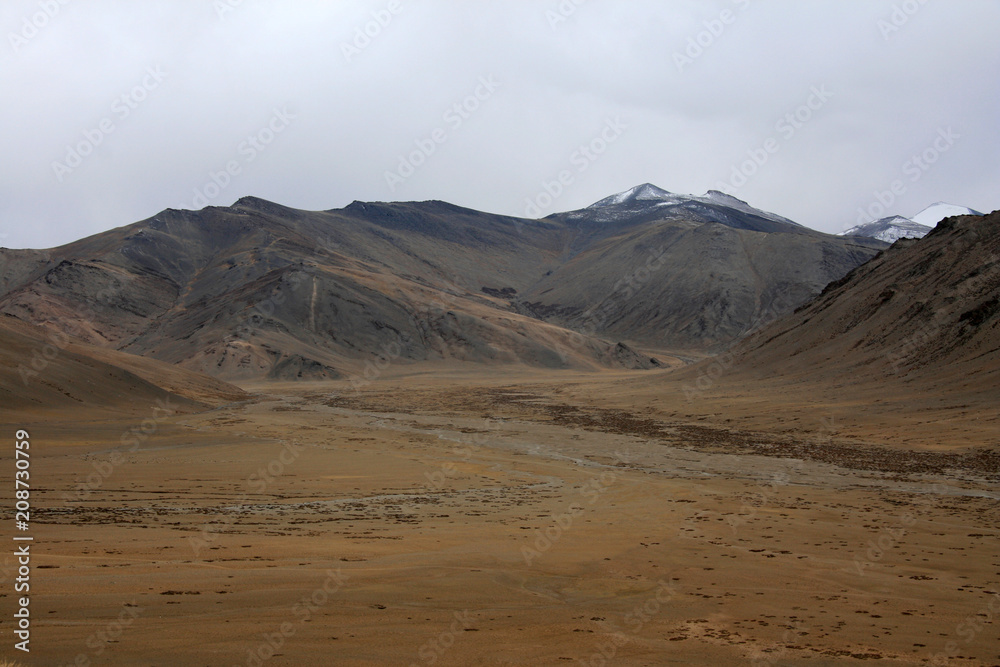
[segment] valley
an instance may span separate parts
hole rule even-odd
[[[598,1],[356,2],[3,0],[0,15],[10,47],[0,68],[0,136],[0,510],[7,546],[0,555],[0,667],[1000,667],[1000,176],[998,2],[714,2]]]
[[[352,205],[340,212],[302,212],[250,198],[226,209],[175,212],[48,251],[1,252],[0,421],[7,432],[27,431],[31,442],[31,665],[212,665],[535,665],[789,664],[990,665],[1000,662],[992,621],[1000,606],[998,377],[1000,373],[1000,244],[996,214],[947,218],[921,239],[882,241],[820,234],[721,194],[681,197],[646,184],[579,210],[535,221],[500,218],[437,202]],[[0,574],[11,585],[20,564],[8,554]]]
[[[843,406],[812,406],[795,428],[737,428],[714,413],[720,401],[686,409],[635,405],[635,371],[559,375],[521,368],[486,378],[465,368],[392,369],[363,390],[342,381],[248,386],[255,398],[169,418],[143,446],[108,470],[117,433],[128,430],[130,420],[24,423],[40,456],[32,464],[45,485],[39,496],[35,551],[37,664],[67,664],[79,653],[103,664],[299,665],[328,654],[339,664],[598,664],[647,665],[712,661],[718,664],[920,664],[944,654],[959,664],[990,664],[999,659],[989,625],[977,633],[969,620],[996,600],[1000,554],[996,549],[997,466],[994,458],[900,446],[843,434],[844,423],[826,416]],[[134,618],[112,642],[90,641],[125,610]],[[794,414],[774,394],[757,397],[775,414]],[[107,471],[94,488],[80,488],[84,471]]]

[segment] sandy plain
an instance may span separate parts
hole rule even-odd
[[[996,456],[975,448],[997,443],[996,414],[966,420],[895,413],[854,394],[838,403],[810,396],[720,389],[688,404],[658,384],[663,375],[626,372],[552,374],[513,368],[477,372],[458,368],[392,368],[363,388],[344,382],[250,385],[257,397],[202,413],[177,414],[151,422],[143,416],[1,414],[5,432],[28,429],[32,445],[32,652],[14,652],[9,635],[0,653],[25,665],[851,665],[1000,665],[1000,545]],[[13,547],[1,558],[6,626],[15,605]],[[4,471],[13,471],[12,448],[3,448]],[[12,507],[12,484],[3,485],[3,506]]]

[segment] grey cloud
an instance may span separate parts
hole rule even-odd
[[[359,200],[440,199],[483,210],[516,215],[564,170],[573,177],[543,214],[579,207],[643,181],[697,195],[725,181],[770,138],[779,146],[734,195],[829,233],[843,230],[897,178],[907,186],[887,212],[909,215],[940,199],[988,211],[997,207],[1000,49],[995,45],[1000,9],[996,2],[725,0],[706,2],[528,0],[319,2],[205,1],[11,0],[0,5],[0,89],[6,102],[0,112],[0,245],[45,248],[150,216],[165,208],[191,208],[200,192],[210,204],[227,205],[248,193],[300,208],[329,209]],[[928,148],[943,127],[962,136],[915,180],[902,172],[907,161]],[[582,170],[572,157],[617,116],[629,127]],[[834,94],[789,136],[776,123],[808,101],[812,86],[825,86]],[[68,173],[52,164],[67,162],[67,147],[96,144]],[[166,73],[163,81],[132,98],[151,67]],[[472,105],[481,77],[494,77],[500,87]],[[267,131],[276,109],[295,115],[280,132]],[[385,172],[399,172],[401,159],[416,168],[391,188]],[[233,161],[240,167],[236,175],[220,176]]]

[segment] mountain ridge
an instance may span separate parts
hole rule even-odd
[[[720,194],[709,199],[670,195],[654,186],[637,186],[612,224],[560,214],[537,221],[485,213],[443,202],[357,202],[329,211],[299,211],[255,197],[243,197],[229,207],[207,207],[198,211],[166,209],[150,218],[45,251],[0,251],[0,309],[53,330],[75,326],[90,343],[163,360],[231,380],[335,378],[356,374],[369,363],[439,361],[524,364],[549,368],[661,368],[657,354],[725,346],[749,330],[764,311],[793,309],[884,247],[877,241],[836,237],[799,226]],[[90,308],[85,317],[76,310],[81,302]]]
[[[773,325],[745,339],[734,348],[734,372],[755,374],[777,368],[787,378],[824,377],[837,386],[903,383],[938,396],[965,396],[968,400],[989,401],[985,387],[995,387],[1000,374],[1000,211],[984,216],[957,216],[946,218],[922,239],[904,239],[827,287],[821,295]]]
[[[805,227],[781,216],[755,208],[735,197],[712,189],[702,196],[674,194],[648,182],[602,199],[582,209],[549,215],[546,219],[594,224],[647,222],[652,220],[684,215],[706,222],[715,222],[742,229],[750,229],[758,231],[795,231],[822,233]]]
[[[929,233],[938,223],[947,218],[958,215],[973,215],[980,216],[984,214],[967,207],[950,204],[943,202],[938,202],[927,207],[911,218],[897,215],[888,216],[869,223],[860,224],[840,233],[840,235],[869,237],[884,241],[891,244],[902,238],[921,238]]]

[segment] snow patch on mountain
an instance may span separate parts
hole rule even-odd
[[[651,184],[646,183],[634,187],[626,191],[609,196],[587,207],[589,209],[595,209],[620,205],[631,202],[638,201],[661,201],[665,203],[677,200],[678,196],[668,191]]]
[[[902,238],[921,238],[931,231],[932,227],[927,226],[916,223],[909,219],[901,216],[890,216],[871,223],[856,226],[841,233],[842,236],[858,236],[874,238],[891,244]]]
[[[890,216],[868,223],[856,226],[840,234],[844,236],[861,236],[875,238],[889,243],[893,243],[901,238],[921,238],[927,234],[943,219],[958,215],[983,215],[972,209],[942,202],[938,202],[930,206],[911,218],[900,216]]]
[[[936,226],[940,221],[952,216],[969,215],[983,215],[982,213],[966,207],[951,204],[944,202],[938,202],[926,208],[909,219],[916,223],[931,227]]]
[[[772,221],[802,227],[798,223],[778,215],[752,207],[746,202],[735,197],[716,190],[711,190],[701,196],[675,194],[649,183],[645,183],[600,200],[577,213],[577,217],[587,216],[608,223],[631,216],[639,209],[681,207],[691,210],[707,211],[706,207],[715,208],[721,207],[735,210],[743,213]]]

